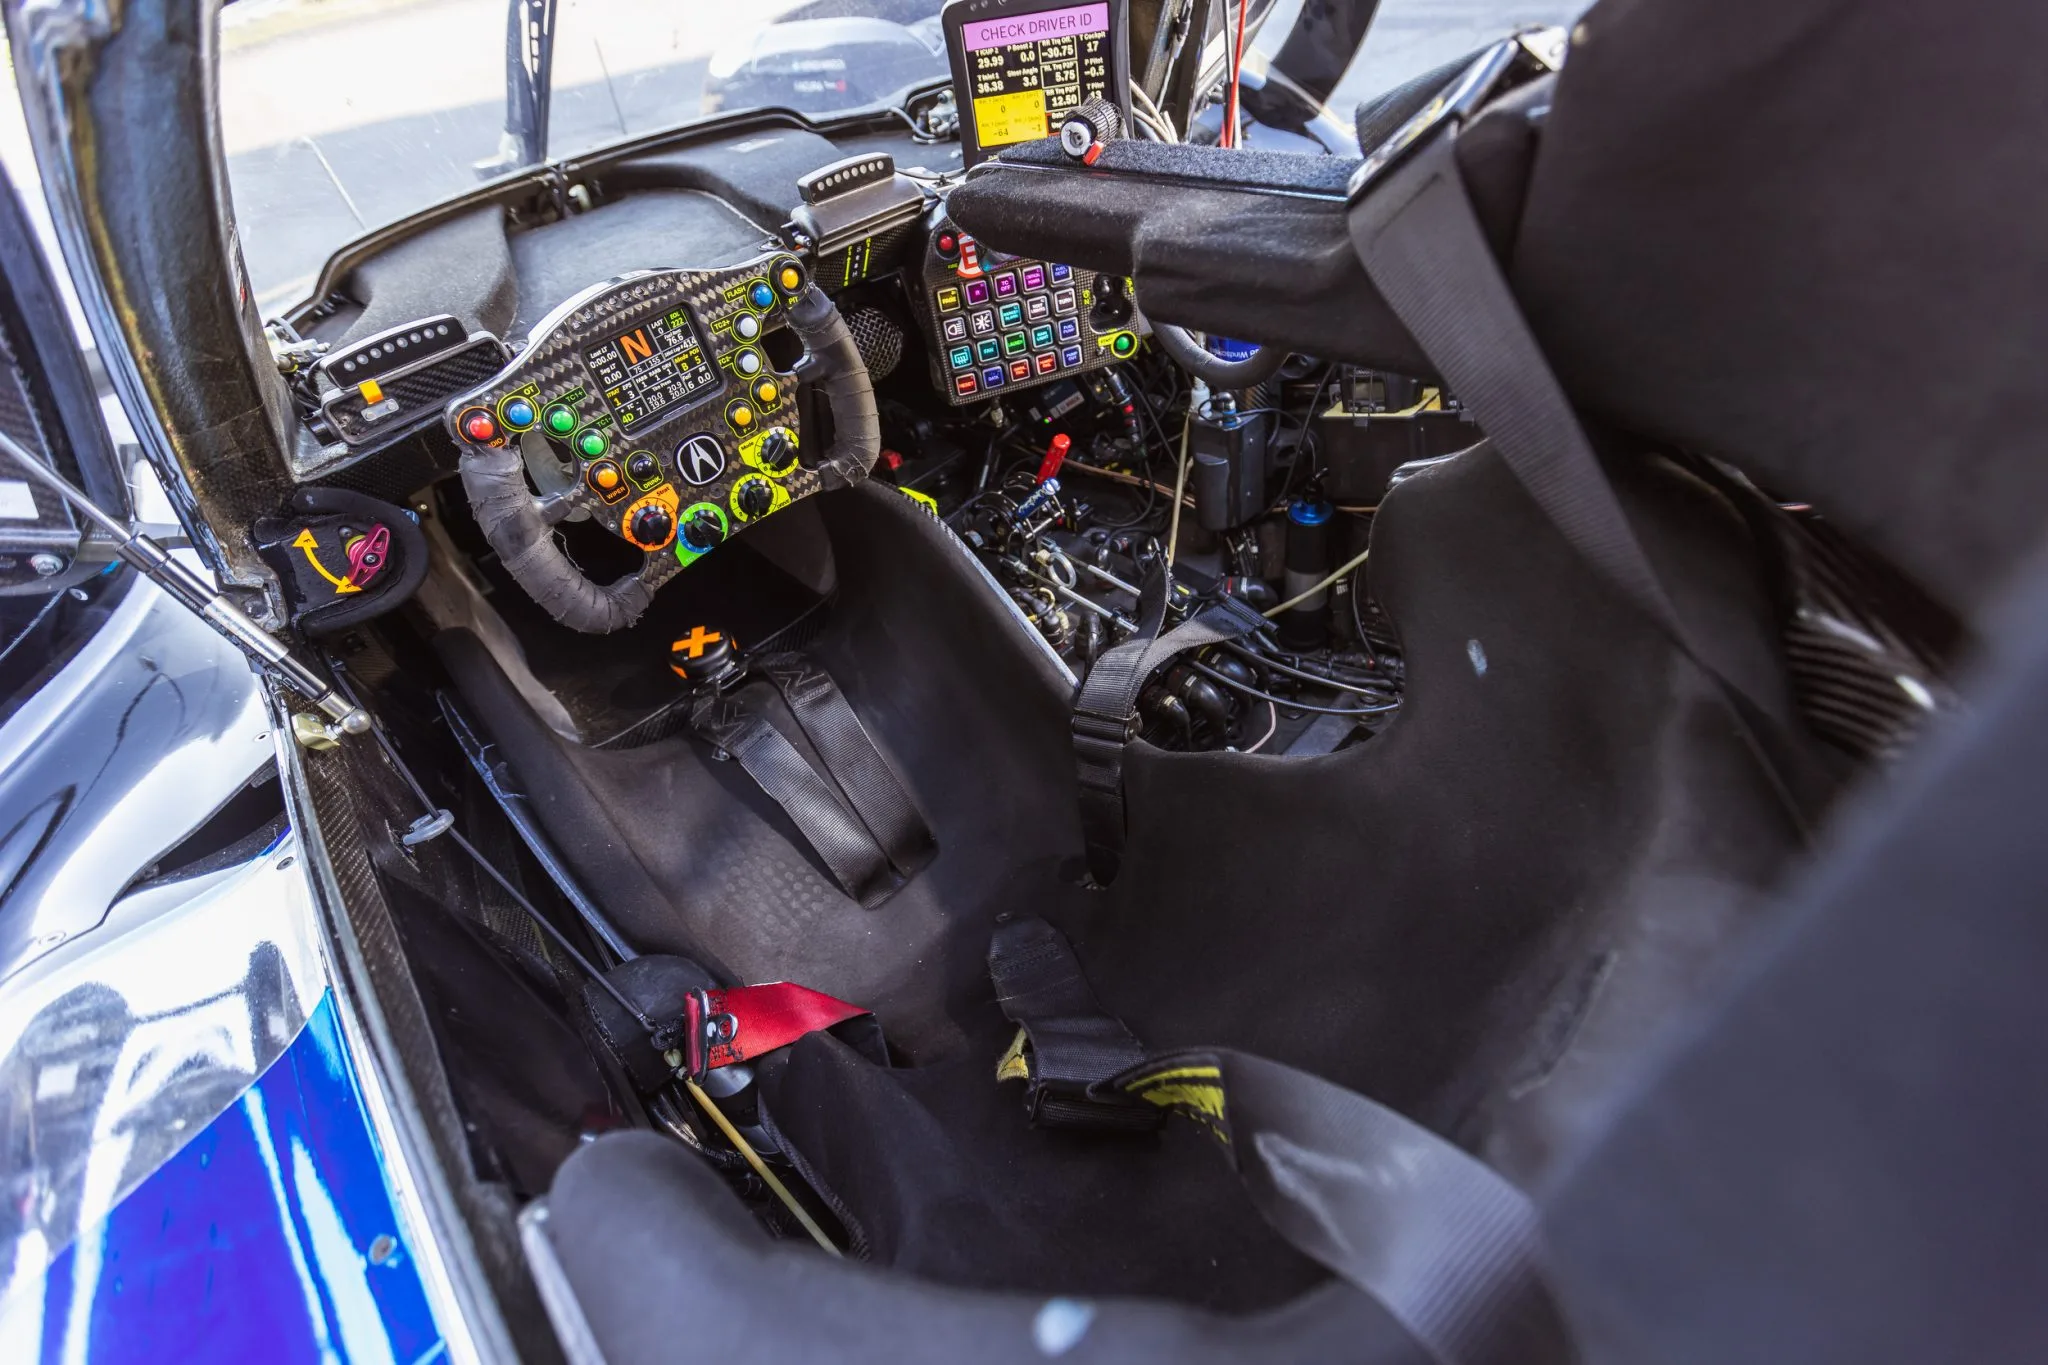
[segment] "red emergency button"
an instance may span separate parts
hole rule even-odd
[[[950,260],[956,257],[959,251],[959,236],[949,229],[938,233],[935,240],[935,247],[938,255],[943,259]]]
[[[466,409],[460,416],[458,425],[465,438],[474,444],[487,444],[499,438],[499,430],[496,420],[488,410],[480,407]]]

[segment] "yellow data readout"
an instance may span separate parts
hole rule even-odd
[[[1006,94],[978,97],[973,100],[977,139],[983,147],[1003,146],[1048,136],[1050,132],[1045,93],[1042,89],[1030,89]]]

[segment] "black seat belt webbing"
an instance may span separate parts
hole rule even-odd
[[[1441,1365],[1556,1365],[1576,1359],[1569,1334],[1544,1278],[1539,1216],[1527,1196],[1480,1160],[1390,1108],[1310,1074],[1248,1054],[1212,1049],[1156,1057],[1097,1088],[1119,1091],[1194,1120],[1218,1139],[1258,1211],[1289,1243],[1379,1302]]]
[[[1066,938],[1043,919],[1027,915],[999,925],[992,938],[987,961],[1004,1016],[1021,1028],[1019,1041],[998,1065],[998,1079],[1023,1079],[1026,1084],[1026,1107],[1034,1125],[1125,1130],[1158,1127],[1162,1111],[1112,1092],[1103,1098],[1091,1097],[1090,1087],[1140,1063],[1146,1055],[1141,1044],[1118,1019],[1101,1009]]]
[[[849,897],[872,910],[901,885],[876,840],[788,739],[733,694],[706,694],[693,705],[691,727],[722,752],[734,758],[767,795],[782,808]]]
[[[1804,787],[1813,775],[1789,735],[1769,711],[1713,665],[1673,606],[1623,509],[1574,410],[1523,317],[1468,196],[1454,157],[1455,126],[1446,124],[1386,173],[1357,189],[1347,217],[1350,237],[1366,273],[1544,514],[1605,581],[1645,615],[1714,684],[1734,712],[1745,738],[1794,823],[1804,832],[1808,805],[1787,784],[1796,777]]]
[[[799,653],[782,653],[750,660],[750,670],[775,685],[827,771],[899,875],[907,879],[930,862],[937,849],[931,830],[835,682],[825,670]]]
[[[1108,886],[1117,874],[1125,842],[1126,825],[1123,786],[1123,750],[1138,734],[1137,699],[1149,675],[1179,653],[1247,635],[1265,622],[1253,609],[1227,596],[1162,635],[1170,580],[1163,566],[1154,566],[1141,585],[1137,630],[1127,639],[1103,654],[1093,665],[1074,702],[1071,724],[1080,790],[1080,810],[1090,876],[1098,886]]]

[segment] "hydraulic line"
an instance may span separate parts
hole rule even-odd
[[[1192,419],[1193,403],[1191,398],[1189,409],[1185,414],[1172,505],[1172,512],[1166,548],[1166,567],[1171,571],[1177,548],[1177,541],[1188,467],[1188,451]]]
[[[1220,641],[1222,647],[1248,661],[1257,663],[1282,674],[1311,684],[1357,695],[1375,697],[1384,696],[1384,689],[1374,690],[1346,683],[1291,666],[1243,647],[1234,641]]]
[[[1354,708],[1333,708],[1317,706],[1291,699],[1276,696],[1237,681],[1195,659],[1187,659],[1187,666],[1211,681],[1257,700],[1269,702],[1292,710],[1318,714],[1345,716],[1364,716],[1388,712],[1399,709],[1399,702]]]
[[[1264,612],[1266,618],[1275,618],[1291,608],[1325,590],[1344,576],[1365,563],[1369,554],[1369,549],[1359,554],[1304,591]]]

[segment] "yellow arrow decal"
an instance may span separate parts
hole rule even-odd
[[[311,530],[305,528],[292,543],[293,547],[301,549],[314,570],[324,579],[334,586],[337,594],[361,591],[360,587],[352,582],[336,576],[327,570],[316,557],[317,542]]]

